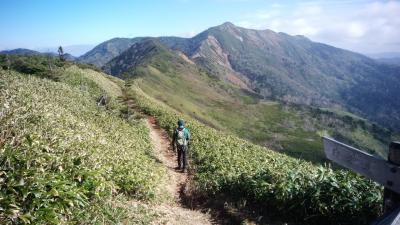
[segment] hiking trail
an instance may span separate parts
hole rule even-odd
[[[215,224],[210,217],[210,215],[197,210],[192,210],[184,206],[181,197],[181,193],[185,190],[188,177],[187,172],[183,173],[175,169],[177,162],[176,155],[172,150],[170,146],[170,141],[167,133],[157,125],[154,117],[147,116],[145,119],[146,124],[150,131],[149,133],[153,145],[156,158],[159,160],[161,164],[165,166],[167,171],[167,179],[164,188],[168,195],[172,197],[172,201],[158,205],[157,209],[165,215],[162,217],[163,222],[159,221],[163,224]]]

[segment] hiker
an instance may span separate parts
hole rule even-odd
[[[185,126],[184,121],[183,119],[179,119],[177,125],[178,123],[178,127],[174,130],[172,144],[173,150],[176,151],[177,149],[178,156],[177,161],[178,159],[178,167],[175,169],[182,170],[183,173],[184,172],[186,168],[187,164],[187,157],[186,155],[188,150],[188,146],[190,139],[190,135],[189,131]]]

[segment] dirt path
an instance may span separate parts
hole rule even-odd
[[[170,147],[170,141],[166,132],[157,125],[155,119],[152,117],[146,117],[146,124],[150,131],[150,137],[154,146],[157,159],[167,168],[167,178],[165,185],[165,190],[172,199],[169,203],[171,204],[164,203],[156,207],[164,214],[164,215],[158,223],[163,224],[175,224],[179,225],[188,224],[213,224],[209,215],[196,210],[185,208],[180,197],[181,192],[184,191],[187,179],[187,174],[174,169],[177,165],[176,159],[176,155]]]

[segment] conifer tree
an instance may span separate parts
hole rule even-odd
[[[64,54],[62,46],[59,46],[58,50],[59,58],[61,61],[65,61]]]

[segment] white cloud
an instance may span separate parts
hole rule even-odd
[[[294,14],[297,16],[307,15],[308,16],[316,16],[320,15],[323,11],[324,10],[320,7],[322,6],[312,5],[308,5],[306,6],[302,6],[296,10]]]
[[[270,6],[273,8],[279,8],[283,7],[283,5],[278,3],[274,3]]]
[[[182,33],[177,35],[179,37],[190,38],[198,34],[200,32],[192,30],[191,31]]]
[[[357,22],[350,22],[347,26],[347,35],[350,37],[355,38],[359,38],[365,35],[367,27],[362,24],[363,23]]]
[[[258,11],[254,16],[259,19],[266,20],[264,19],[269,19],[280,15],[280,10],[276,9],[272,10],[266,11]]]
[[[234,23],[238,26],[242,27],[251,28],[251,29],[255,28],[254,25],[255,24],[251,22],[246,20],[241,21]]]
[[[238,23],[238,25],[251,28],[262,29],[268,28],[280,32],[285,32],[294,35],[300,34],[308,37],[313,40],[356,51],[365,53],[370,52],[400,51],[400,1],[370,2],[359,1],[355,3],[352,1],[333,1],[331,2],[306,2],[290,7],[280,5],[278,11],[274,6],[269,10],[255,12]]]

